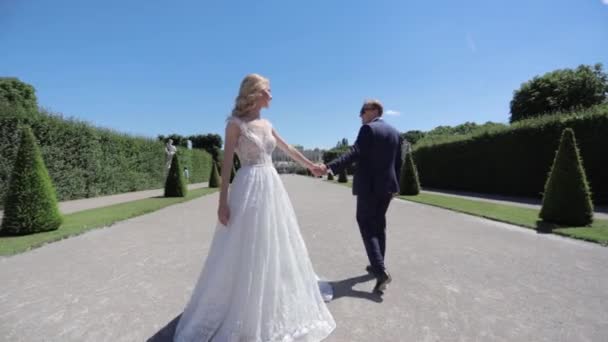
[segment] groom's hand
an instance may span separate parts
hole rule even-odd
[[[326,165],[322,164],[316,164],[311,171],[316,177],[320,177],[327,173],[327,169]]]

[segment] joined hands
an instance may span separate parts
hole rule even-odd
[[[310,170],[316,177],[320,177],[328,173],[328,169],[326,165],[322,164],[315,164]]]

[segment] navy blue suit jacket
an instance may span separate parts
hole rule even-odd
[[[355,143],[348,152],[326,165],[336,174],[353,162],[357,162],[353,183],[353,195],[380,195],[399,192],[399,179],[402,163],[401,150],[402,138],[397,130],[379,117],[367,124],[362,125]]]

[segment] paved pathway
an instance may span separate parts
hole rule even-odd
[[[318,274],[335,282],[337,298],[328,305],[337,322],[337,328],[327,342],[415,341],[608,341],[608,248],[589,243],[550,235],[419,204],[397,200],[392,204],[388,214],[389,229],[388,264],[395,279],[382,300],[369,294],[374,284],[362,269],[367,264],[354,217],[354,200],[348,188],[307,177],[283,176],[284,181],[293,201],[310,254]],[[164,328],[184,307],[208,250],[216,219],[217,193],[55,243],[18,255],[0,259],[0,341],[143,341],[153,336],[155,341],[169,341],[161,337],[171,329]]]

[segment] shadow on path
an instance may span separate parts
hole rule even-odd
[[[351,297],[365,299],[380,303],[383,301],[381,296],[373,293],[355,290],[353,288],[356,284],[366,282],[375,279],[374,275],[368,274],[358,276],[345,279],[340,281],[330,282],[333,288],[334,293],[333,300],[343,297]],[[151,337],[146,342],[172,342],[176,327],[181,317],[181,313],[168,323]]]
[[[349,278],[339,281],[331,282],[334,292],[333,300],[343,297],[349,297],[365,299],[380,303],[383,301],[381,296],[373,293],[355,290],[353,288],[356,284],[366,282],[376,278],[371,274],[366,274],[358,276]]]
[[[171,321],[165,326],[162,328],[155,334],[146,341],[148,342],[173,342],[173,337],[178,323],[181,317],[181,313]]]

